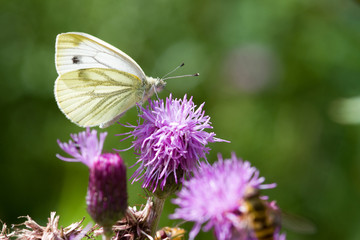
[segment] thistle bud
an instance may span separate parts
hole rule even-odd
[[[71,134],[72,139],[67,143],[65,143],[58,141],[59,145],[65,152],[69,154],[72,158],[62,156],[58,154],[57,157],[62,160],[73,162],[81,162],[89,167],[89,182],[86,200],[87,204],[87,209],[94,221],[103,227],[105,235],[111,235],[113,225],[124,216],[127,206],[126,166],[118,154],[112,153],[106,153],[102,154],[102,149],[107,133],[101,133],[99,140],[97,137],[97,131],[93,130],[92,131],[88,128],[87,130],[78,134]]]
[[[127,208],[126,166],[118,154],[106,153],[99,156],[94,162],[92,168],[90,168],[89,183],[86,200],[87,204],[87,209],[94,221],[103,227],[105,233],[110,232],[113,224],[114,224],[123,217]]]

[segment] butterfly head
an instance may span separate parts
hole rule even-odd
[[[157,95],[157,94],[165,88],[166,84],[166,80],[178,78],[188,77],[199,76],[199,73],[197,73],[189,75],[183,75],[166,77],[181,67],[184,66],[184,63],[183,63],[177,67],[173,70],[161,78],[158,78],[146,77],[145,86],[145,93],[143,98],[143,102],[144,101],[150,97],[155,93],[157,97],[159,98]]]
[[[163,90],[165,88],[166,84],[166,83],[163,79],[159,78],[157,78],[156,80],[155,78],[154,90],[155,92],[159,92]]]
[[[146,101],[149,98],[155,93],[157,95],[160,91],[164,89],[166,85],[166,82],[162,79],[158,78],[146,77],[146,79],[144,87],[142,90],[144,95],[143,96],[142,102]]]

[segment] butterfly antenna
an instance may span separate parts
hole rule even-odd
[[[174,79],[178,78],[189,77],[196,77],[200,75],[199,73],[194,73],[196,74],[190,74],[186,75],[174,76],[161,79],[163,80]]]
[[[167,78],[166,77],[174,72],[180,68],[184,66],[184,63],[181,64],[171,71],[163,76],[161,79]]]

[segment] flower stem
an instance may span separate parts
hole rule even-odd
[[[102,240],[111,240],[111,234],[110,236],[105,234],[102,236]]]
[[[152,211],[151,211],[149,219],[150,219],[149,225],[150,229],[150,234],[151,236],[155,236],[160,218],[161,214],[162,213],[165,201],[165,198],[161,199],[155,196],[153,196],[153,204]]]
[[[111,240],[111,238],[113,234],[112,227],[107,227],[103,226],[103,231],[102,240]]]

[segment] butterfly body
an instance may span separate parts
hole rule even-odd
[[[165,87],[166,83],[162,79],[158,78],[147,77],[136,62],[123,52],[109,44],[89,34],[72,32],[68,33],[58,34],[56,41],[56,52],[55,56],[56,68],[59,75],[55,82],[55,97],[58,105],[62,112],[73,122],[82,127],[99,126],[102,128],[110,125],[116,121],[129,109],[138,103],[141,104],[154,94],[154,92],[159,92]]]

